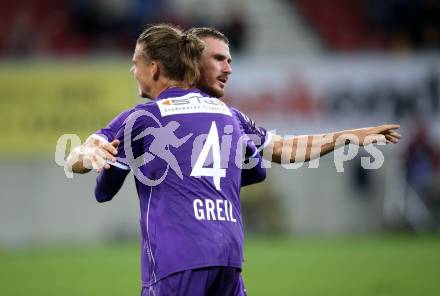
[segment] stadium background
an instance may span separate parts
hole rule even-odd
[[[129,180],[115,200],[107,204],[95,203],[92,193],[94,173],[69,179],[56,161],[55,147],[62,134],[77,134],[81,140],[126,108],[140,102],[129,68],[134,42],[143,25],[158,21],[169,21],[184,26],[216,26],[230,37],[233,57],[233,74],[228,83],[226,101],[248,113],[260,124],[281,134],[308,134],[391,122],[401,124],[402,142],[396,146],[379,147],[386,157],[381,169],[367,171],[360,168],[360,157],[369,155],[361,148],[356,158],[344,164],[344,172],[336,172],[333,153],[323,157],[318,168],[287,169],[276,165],[269,169],[267,182],[243,189],[243,210],[246,227],[245,277],[250,295],[438,295],[440,271],[440,152],[438,144],[440,140],[440,1],[286,0],[266,1],[262,0],[214,1],[180,0],[155,1],[147,0],[33,1],[3,1],[0,5],[0,114],[2,121],[0,143],[0,295],[133,295],[139,292],[138,208],[133,182]]]

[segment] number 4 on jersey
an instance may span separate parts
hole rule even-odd
[[[225,177],[226,171],[225,169],[221,169],[220,164],[220,148],[219,137],[217,127],[215,122],[213,121],[208,135],[204,145],[200,154],[195,164],[191,173],[191,176],[204,176],[213,177],[214,184],[217,190],[221,190],[220,187],[220,178]],[[203,167],[203,166],[208,156],[209,150],[212,150],[213,162],[213,168]]]

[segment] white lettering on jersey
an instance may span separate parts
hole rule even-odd
[[[214,213],[215,205],[213,201],[209,199],[207,199],[205,200],[206,210],[206,216],[207,220],[216,220],[215,214]]]
[[[233,207],[230,201],[221,199],[217,199],[214,201],[210,199],[203,200],[199,199],[195,199],[193,202],[194,215],[197,220],[220,221],[228,221],[236,223],[237,221],[233,215]]]
[[[194,213],[195,216],[197,220],[204,220],[205,218],[204,211],[202,210],[203,204],[203,202],[199,199],[195,199],[193,203]]]
[[[190,93],[181,97],[162,99],[157,101],[156,103],[158,106],[162,117],[170,115],[182,114],[201,113],[218,113],[227,115],[232,116],[231,112],[225,103],[216,98],[208,97],[204,97],[198,93]]]

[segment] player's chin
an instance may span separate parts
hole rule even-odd
[[[214,87],[212,91],[215,96],[215,97],[220,98],[224,96],[224,91],[223,87],[217,86],[215,87]]]

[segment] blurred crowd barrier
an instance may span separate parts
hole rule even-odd
[[[265,183],[243,190],[243,209],[248,230],[259,232],[317,233],[350,233],[380,231],[388,229],[433,230],[439,229],[440,179],[439,153],[440,127],[440,62],[437,56],[330,56],[323,58],[302,59],[238,60],[234,62],[234,69],[224,100],[244,111],[261,125],[282,135],[312,134],[392,122],[402,124],[403,141],[397,146],[378,147],[384,156],[384,163],[378,169],[366,170],[360,167],[361,157],[374,158],[362,148],[356,151],[356,157],[343,163],[344,172],[338,172],[334,153],[321,158],[318,168],[311,168],[306,164],[299,168],[289,169],[276,165],[268,169],[268,179]],[[11,244],[30,241],[87,240],[132,237],[137,235],[137,197],[132,180],[127,179],[124,189],[113,202],[104,205],[96,203],[93,196],[94,173],[67,179],[62,168],[54,162],[55,145],[62,134],[77,134],[83,142],[89,134],[108,123],[119,112],[141,102],[137,95],[136,85],[128,71],[129,61],[103,59],[98,61],[82,60],[75,61],[1,62],[0,67],[0,115],[2,119],[0,143],[0,244]]]
[[[137,89],[129,70],[130,62],[101,62],[94,60],[76,60],[78,61],[42,62],[7,62],[0,64],[0,92],[1,102],[0,115],[3,120],[1,145],[0,149],[4,157],[44,155],[52,154],[57,140],[62,134],[78,134],[83,141],[87,136],[119,113],[135,104]]]

